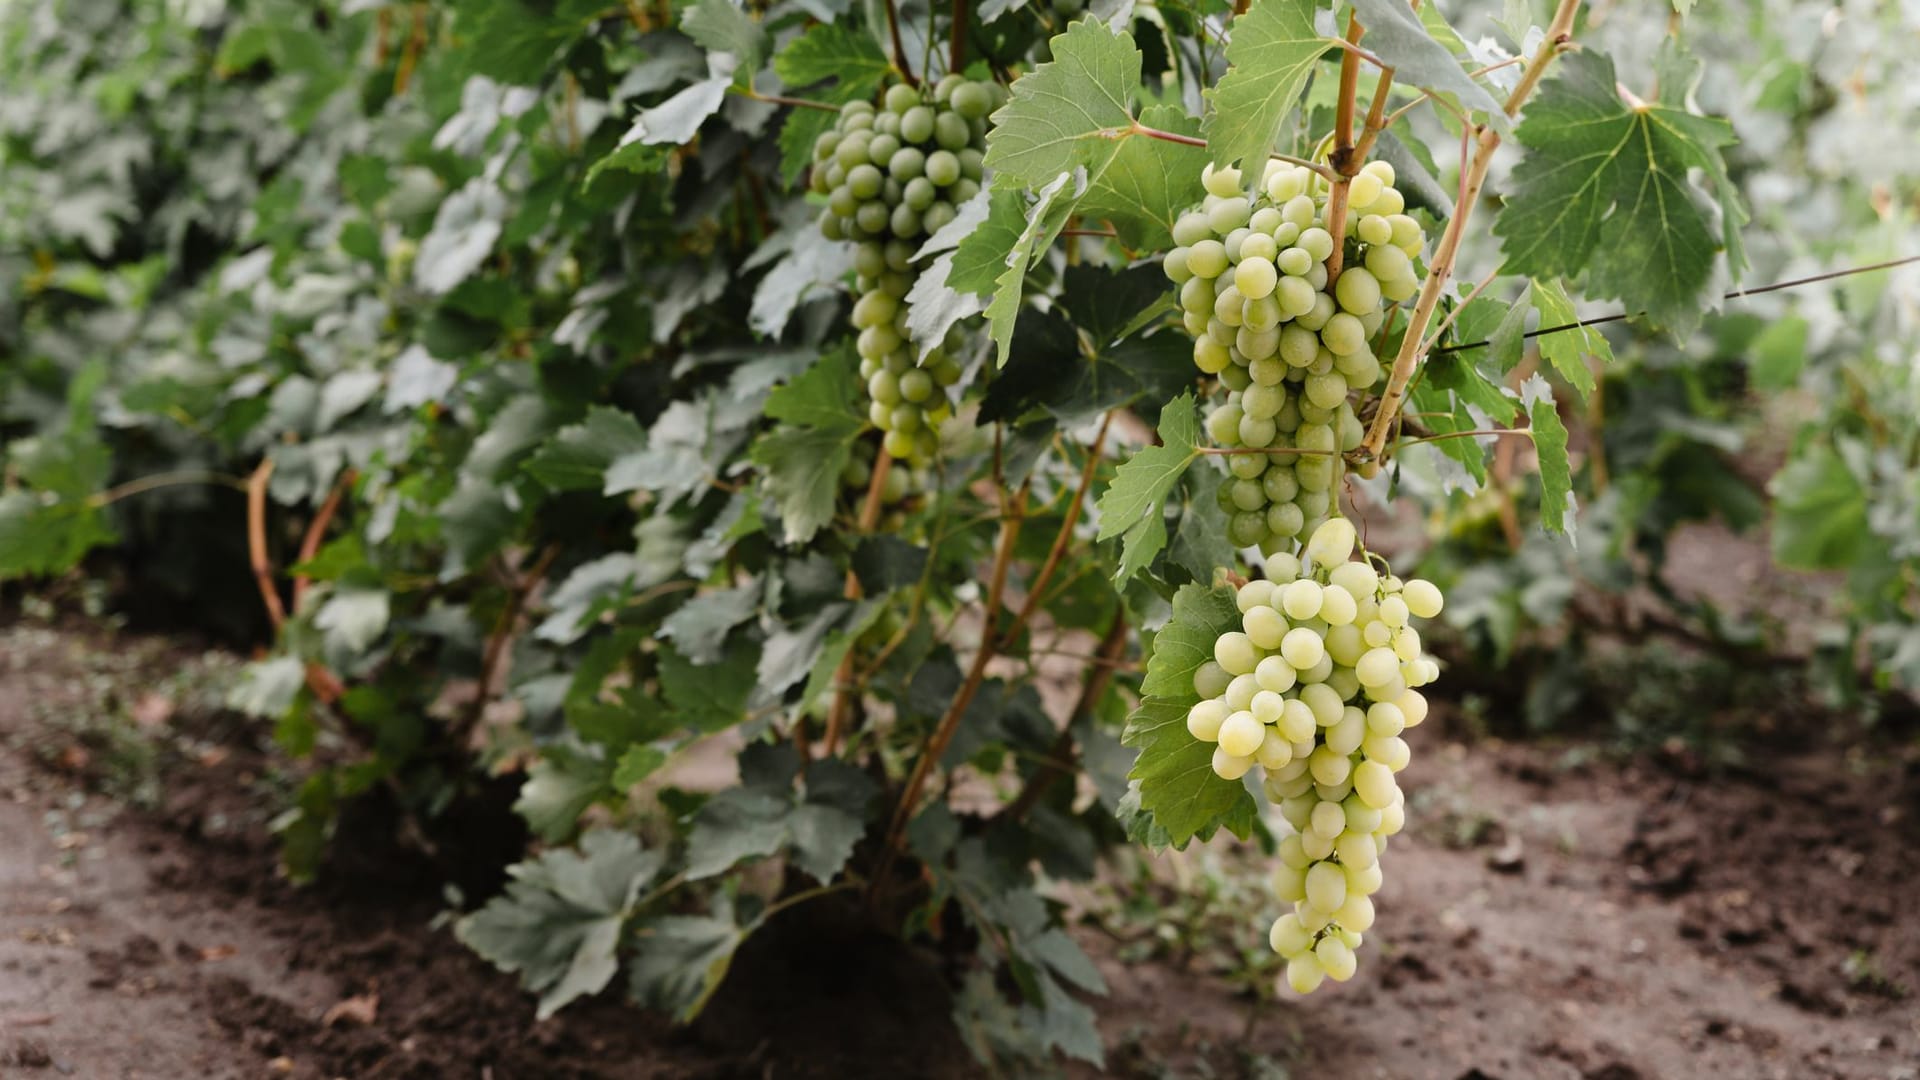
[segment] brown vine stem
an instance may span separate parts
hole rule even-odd
[[[1089,672],[1067,722],[1048,752],[1046,761],[1028,780],[1014,800],[996,814],[996,819],[1021,820],[1044,795],[1051,786],[1070,772],[1075,764],[1073,725],[1090,718],[1109,688],[1128,640],[1129,628],[1124,607],[1120,607],[1089,665]]]
[[[267,546],[265,521],[267,488],[274,469],[273,459],[265,458],[249,477],[247,525],[251,568],[271,624],[277,634],[285,625],[285,610],[275,584]]]
[[[481,721],[513,636],[515,626],[530,594],[544,578],[561,551],[561,544],[553,542],[544,549],[531,568],[516,577],[510,588],[506,606],[497,620],[486,644],[474,697],[458,726],[452,733],[456,742],[463,740],[475,730]]]
[[[212,485],[229,487],[244,492],[250,489],[249,480],[229,473],[206,470],[179,470],[148,475],[116,486],[88,497],[85,506],[94,509],[99,509],[126,498],[169,487]]]
[[[357,477],[356,471],[350,468],[344,470],[310,525],[299,550],[297,565],[307,564],[316,556],[328,526],[338,511],[345,494]],[[295,576],[293,588],[293,608],[299,611],[310,584],[308,576],[303,573]]]
[[[906,62],[904,47],[899,28],[899,18],[895,0],[885,0],[884,6],[890,35],[893,66],[907,84],[916,88],[920,85],[918,80],[909,69]]]
[[[1330,290],[1342,271],[1347,209],[1352,178],[1359,170],[1360,157],[1354,153],[1354,118],[1358,88],[1359,60],[1352,50],[1342,54],[1334,133],[1336,142],[1328,160],[1336,174],[1331,184],[1326,211],[1326,226],[1332,237],[1332,248],[1327,264],[1327,285]],[[1350,13],[1345,40],[1348,44],[1357,44],[1366,31],[1354,15]],[[1391,69],[1383,69],[1383,79],[1390,75]]]
[[[1074,528],[1078,521],[1098,468],[1111,421],[1111,412],[1103,415],[1098,431],[1087,449],[1087,459],[1077,487],[1065,511],[1063,520],[1043,565],[1029,583],[1026,597],[1020,609],[999,639],[1008,642],[1016,641],[1038,607],[1046,586],[1056,571],[1072,541]]]
[[[853,648],[849,648],[835,675],[836,694],[830,710],[822,740],[823,754],[832,757],[845,733],[853,702],[855,657]],[[882,446],[877,454],[857,525],[858,532],[863,535],[873,532],[879,519],[884,488],[893,462],[892,455]],[[849,570],[846,576],[843,594],[847,600],[857,600],[862,596],[858,576]]]
[[[1369,51],[1357,45],[1354,40],[1342,38],[1325,39],[1348,54],[1367,62],[1383,70],[1387,70],[1391,67],[1383,59]]]
[[[1429,265],[1429,273],[1412,312],[1379,407],[1361,447],[1368,459],[1378,459],[1405,396],[1410,380],[1424,357],[1427,330],[1452,271],[1458,248],[1487,173],[1500,142],[1500,132],[1489,125],[1479,129],[1474,159],[1463,174],[1459,201]],[[1572,28],[1581,0],[1560,0],[1547,34],[1506,103],[1505,112],[1509,117],[1516,116],[1534,91],[1554,57],[1570,45]]]
[[[948,73],[958,73],[963,69],[965,58],[965,46],[968,18],[967,0],[953,0],[952,9],[952,24],[950,30],[950,45],[948,63]]]
[[[1384,127],[1389,128],[1418,106],[1435,97],[1431,91],[1421,91],[1413,100],[1396,109],[1385,118]],[[1518,56],[1498,63],[1485,66],[1468,73],[1470,78],[1480,78],[1488,73],[1514,65],[1526,62],[1528,58],[1524,56]]]
[[[761,93],[751,88],[735,84],[728,87],[728,91],[755,101],[786,106],[809,108],[837,113],[842,111],[841,107],[824,102],[778,95]]]
[[[997,621],[1016,544],[1024,516],[1029,485],[1024,484],[1003,509],[1000,537],[990,575],[988,593],[982,612],[981,642],[960,688],[930,734],[904,786],[882,846],[879,866],[873,880],[876,889],[883,883],[923,789],[939,759],[943,756],[965,713],[983,683],[987,667],[998,651]]]

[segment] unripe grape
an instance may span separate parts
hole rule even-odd
[[[1269,943],[1275,952],[1289,957],[1303,953],[1311,947],[1313,935],[1307,931],[1296,914],[1286,913],[1276,919],[1269,932]],[[1297,889],[1291,888],[1287,891],[1299,891],[1299,896],[1286,896],[1279,887],[1279,879],[1276,873],[1274,893],[1282,902],[1295,903],[1304,896],[1304,877],[1299,878],[1301,883]]]
[[[1392,770],[1380,762],[1365,761],[1351,771],[1355,792],[1367,806],[1384,811],[1393,804],[1398,792]]]
[[[1326,748],[1343,756],[1350,755],[1360,748],[1367,735],[1365,712],[1355,707],[1346,706],[1339,721],[1327,728],[1323,736]]]
[[[1432,618],[1439,615],[1444,605],[1443,597],[1439,589],[1430,582],[1422,579],[1415,579],[1407,582],[1403,587],[1401,597],[1410,613],[1418,618]]]
[[[1326,973],[1316,953],[1309,951],[1291,957],[1288,962],[1286,976],[1288,985],[1297,993],[1307,994],[1318,988],[1325,979]]]
[[[1252,674],[1241,674],[1233,677],[1221,697],[1232,711],[1249,710],[1254,697],[1260,690],[1257,680]]]
[[[1378,861],[1367,867],[1345,867],[1348,882],[1349,900],[1354,895],[1370,896],[1377,892],[1383,883],[1383,872]],[[1367,926],[1349,926],[1350,929],[1364,931]]]
[[[1369,733],[1376,736],[1398,736],[1407,725],[1405,714],[1395,702],[1374,702],[1367,710],[1367,725]]]
[[[1190,709],[1187,720],[1187,729],[1197,740],[1204,742],[1217,742],[1222,725],[1232,712],[1225,703],[1217,699],[1207,699],[1198,703]]]
[[[1306,876],[1306,900],[1313,908],[1323,913],[1332,914],[1344,904],[1346,897],[1346,881],[1344,873],[1338,865],[1322,862],[1310,868]]]
[[[1196,669],[1193,678],[1194,689],[1200,698],[1215,698],[1223,695],[1232,681],[1232,676],[1228,673],[1215,661],[1205,661]]]
[[[1375,918],[1375,909],[1369,895],[1354,891],[1350,885],[1348,895],[1340,908],[1333,913],[1333,920],[1344,929],[1357,933],[1363,933],[1373,926]],[[1377,859],[1365,869],[1378,873],[1379,864]]]
[[[1379,305],[1381,297],[1380,285],[1376,278],[1365,267],[1348,267],[1343,271],[1335,284],[1335,294],[1340,306],[1348,312],[1363,315],[1374,311]]]
[[[1325,655],[1323,639],[1312,630],[1302,627],[1296,627],[1285,633],[1279,650],[1286,662],[1297,670],[1313,668]]]
[[[1360,748],[1368,761],[1384,764],[1392,771],[1396,773],[1405,769],[1410,762],[1411,755],[1409,746],[1404,740],[1396,736],[1368,735]]]
[[[1250,757],[1241,757],[1228,754],[1223,747],[1217,746],[1212,757],[1212,769],[1221,778],[1232,781],[1241,779],[1251,768],[1254,760]]]
[[[1428,715],[1428,703],[1425,697],[1415,690],[1409,689],[1395,698],[1393,703],[1403,715],[1406,727],[1411,728],[1419,725]]]
[[[1353,763],[1346,755],[1340,754],[1323,745],[1309,756],[1309,768],[1318,784],[1335,785],[1347,781],[1353,772]]]
[[[1229,715],[1218,730],[1218,742],[1221,749],[1226,753],[1236,757],[1251,757],[1258,749],[1265,736],[1265,728],[1250,711],[1238,711]]]
[[[1313,809],[1309,817],[1309,830],[1328,840],[1337,840],[1345,831],[1345,815],[1339,804],[1327,802],[1319,802]]]
[[[1239,587],[1236,593],[1236,605],[1243,615],[1257,607],[1271,607],[1271,600],[1274,589],[1273,582],[1263,579],[1254,579]]]

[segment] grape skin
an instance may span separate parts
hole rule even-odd
[[[1275,897],[1292,907],[1271,925],[1269,944],[1287,960],[1287,981],[1297,992],[1309,993],[1326,979],[1343,982],[1356,972],[1355,951],[1376,917],[1371,897],[1382,884],[1381,858],[1391,837],[1405,825],[1404,799],[1395,777],[1411,758],[1403,732],[1426,719],[1427,701],[1419,691],[1439,670],[1422,652],[1411,620],[1432,617],[1444,606],[1439,588],[1423,580],[1402,581],[1353,558],[1358,537],[1351,523],[1336,516],[1321,524],[1303,544],[1304,560],[1285,554],[1267,561],[1268,579],[1249,582],[1235,594],[1241,627],[1218,636],[1212,659],[1194,675],[1201,699],[1187,715],[1188,733],[1214,747],[1213,768],[1221,778],[1236,781],[1257,766],[1263,770],[1262,789],[1295,831],[1281,840],[1271,881]],[[1330,601],[1348,621],[1335,626],[1324,618]],[[1399,642],[1410,642],[1411,661],[1395,652]]]
[[[905,297],[913,284],[912,254],[926,238],[955,217],[957,207],[980,190],[987,114],[1002,101],[999,87],[950,76],[929,87],[890,86],[879,109],[864,100],[845,105],[834,128],[815,141],[810,185],[828,200],[819,222],[825,236],[854,242],[857,297],[853,317],[861,375],[868,385],[870,422],[881,431],[884,450],[915,467],[925,466],[939,451],[939,427],[953,412],[946,392],[962,375],[956,354],[963,341],[956,329],[920,357],[907,329]]]

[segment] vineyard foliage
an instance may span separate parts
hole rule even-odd
[[[742,941],[792,905],[857,893],[887,930],[958,953],[955,1019],[982,1061],[1103,1053],[1092,1006],[1104,982],[1063,927],[1049,885],[1092,876],[1104,849],[1231,834],[1285,851],[1257,779],[1228,780],[1166,709],[1188,698],[1238,582],[1294,548],[1292,533],[1237,547],[1234,467],[1202,413],[1264,376],[1194,366],[1212,318],[1167,278],[1182,220],[1264,184],[1270,153],[1300,172],[1333,239],[1313,260],[1321,289],[1362,242],[1335,224],[1360,176],[1392,178],[1366,245],[1384,249],[1392,213],[1418,227],[1406,260],[1382,257],[1368,352],[1322,497],[1298,515],[1429,519],[1448,624],[1495,661],[1566,611],[1577,582],[1655,581],[1668,535],[1692,520],[1770,529],[1782,567],[1846,572],[1840,623],[1818,643],[1837,688],[1920,687],[1920,386],[1913,273],[1868,275],[1721,303],[1729,288],[1911,254],[1917,200],[1919,105],[1895,92],[1916,26],[1866,0],[1815,13],[1775,0],[1591,14],[1582,4],[1115,0],[1032,2],[462,0],[437,6],[361,0],[0,0],[0,580],[48,581],[118,549],[135,581],[235,632],[274,632],[231,696],[309,767],[278,828],[293,877],[321,873],[340,805],[379,788],[416,824],[508,776],[534,843],[504,892],[461,917],[460,940],[522,979],[546,1013],[611,986],[683,1020],[700,1012]],[[697,783],[683,765],[718,739],[738,768]],[[1632,322],[1559,329],[1607,310]]]

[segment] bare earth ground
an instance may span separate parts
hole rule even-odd
[[[1109,1074],[1461,1080],[1723,1078],[1914,1080],[1920,1077],[1920,771],[1913,747],[1842,751],[1857,735],[1756,750],[1732,774],[1708,776],[1684,754],[1618,765],[1580,745],[1462,744],[1442,713],[1416,733],[1410,831],[1389,851],[1380,920],[1353,983],[1262,1006],[1213,976],[1159,963],[1125,963],[1107,935],[1082,929],[1113,990],[1097,1007],[1109,1046]],[[169,748],[145,806],[96,791],[108,755],[82,714],[102,705],[87,689],[101,667],[166,672],[181,656],[163,641],[0,628],[0,1078],[351,1077],[357,1078],[902,1077],[972,1075],[923,959],[856,939],[809,953],[745,955],[705,1021],[683,1032],[607,999],[535,1024],[530,1000],[431,924],[442,905],[431,873],[378,860],[305,893],[274,879],[261,788],[273,778],[256,730],[135,699],[117,707]]]

